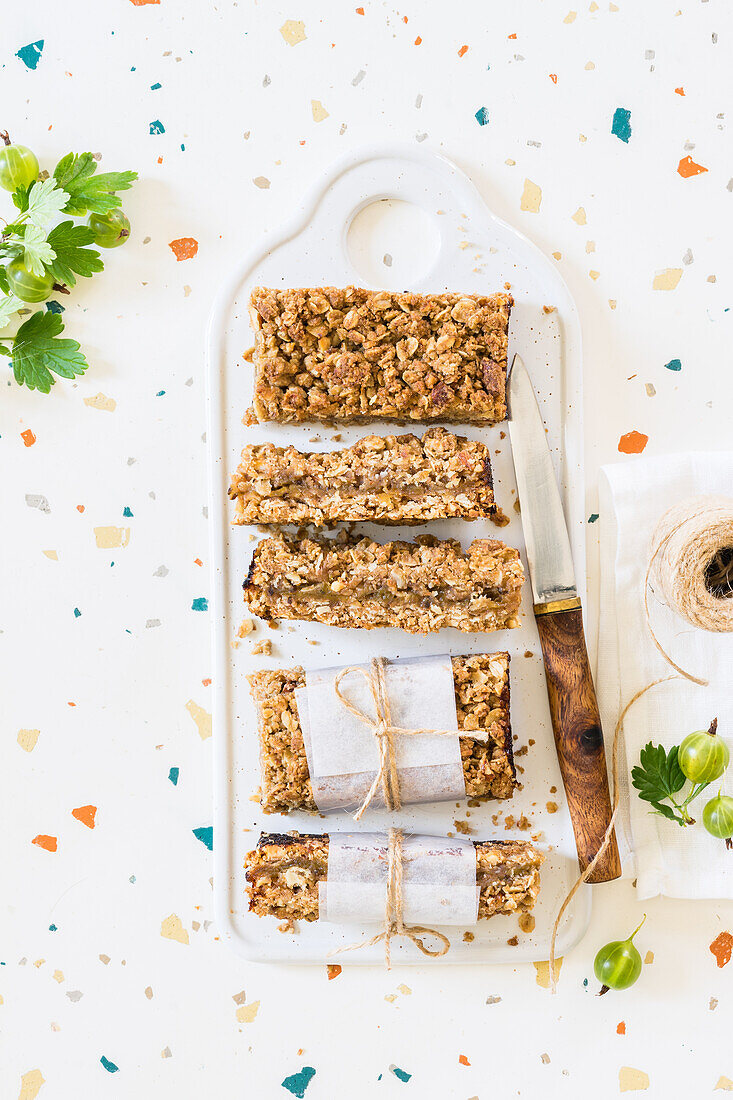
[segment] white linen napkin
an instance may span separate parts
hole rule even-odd
[[[669,749],[694,730],[707,729],[713,717],[719,717],[719,731],[733,750],[733,634],[706,632],[693,627],[649,594],[650,616],[659,641],[682,668],[711,682],[705,688],[679,678],[653,688],[635,703],[625,719],[619,766],[622,810],[618,833],[626,872],[635,874],[639,899],[662,895],[679,898],[733,898],[733,853],[706,832],[701,821],[704,803],[718,791],[733,795],[733,762],[724,777],[707,788],[689,808],[698,824],[685,828],[652,813],[631,785],[630,771],[639,760],[640,749],[650,740]],[[608,753],[619,712],[634,693],[655,679],[673,673],[654,646],[645,623],[643,589],[652,534],[663,513],[674,504],[699,494],[718,493],[733,497],[733,452],[683,454],[633,460],[603,467],[600,475],[601,583],[598,659],[598,694]]]

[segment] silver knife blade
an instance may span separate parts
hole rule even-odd
[[[544,426],[531,379],[520,356],[515,354],[507,380],[507,399],[509,428],[533,597],[535,605],[577,597],[575,575],[567,527]]]

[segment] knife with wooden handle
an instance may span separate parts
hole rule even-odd
[[[568,533],[545,431],[531,379],[520,357],[515,354],[507,381],[508,420],[536,618],[542,648],[555,744],[573,828],[580,867],[583,872],[598,851],[610,820],[611,810],[605,752],[597,700],[588,659]],[[615,835],[587,882],[596,883],[610,881],[622,875]]]

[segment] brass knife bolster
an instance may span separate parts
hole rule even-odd
[[[581,599],[576,597],[557,600],[539,604],[534,604],[534,615],[537,616],[572,610],[581,608]]]

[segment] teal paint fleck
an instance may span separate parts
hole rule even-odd
[[[15,55],[30,69],[36,70],[44,45],[44,40],[38,40],[22,47]]]
[[[128,518],[134,518],[133,514],[131,510],[128,506],[125,506],[123,510],[123,517]]]
[[[158,391],[156,394],[157,397],[164,396],[166,391],[165,390],[161,390],[162,391]]]
[[[593,513],[589,516],[588,521],[590,523],[595,523],[599,518],[599,514],[597,513]]]
[[[682,364],[680,359],[676,358],[671,360],[665,364],[665,368],[672,371],[682,371]]]
[[[169,781],[175,786],[177,786],[179,777],[180,770],[178,766],[170,768],[168,776]]]
[[[79,618],[82,614],[78,607],[74,607],[74,614],[75,618]]]
[[[103,1055],[100,1059],[102,1066],[110,1073],[115,1073],[119,1071],[119,1067],[114,1063],[108,1059]]]
[[[153,120],[149,125],[149,132],[151,136],[160,135],[165,133],[165,128],[160,120]]]
[[[194,599],[192,603],[191,610],[196,611],[208,611],[208,599],[205,597],[199,597]]]
[[[393,1073],[398,1079],[404,1083],[407,1083],[413,1075],[409,1073],[395,1066],[396,1067],[390,1067]]]
[[[307,1088],[317,1071],[313,1067],[305,1066],[297,1073],[285,1078],[281,1085],[299,1100],[303,1100]]]
[[[58,929],[56,925],[52,923],[49,927],[49,931],[52,932],[56,932]]]
[[[180,147],[181,151],[185,151],[185,144],[180,144],[182,145]]]
[[[135,72],[136,70],[136,66],[132,66],[130,70],[131,72]]]
[[[487,108],[482,106],[475,113],[475,117],[479,125],[483,126],[489,123],[489,113]]]
[[[52,313],[59,314],[64,312],[64,308],[58,301],[54,300],[50,300],[46,302],[46,310]]]
[[[161,89],[162,86],[161,83],[156,83],[152,85],[151,86],[151,90],[155,91]]]
[[[131,875],[128,880],[131,884],[135,884],[136,882],[136,877],[135,875]]]
[[[192,830],[194,835],[209,851],[213,851],[213,826],[208,826],[206,827],[199,827]]]
[[[587,987],[589,983],[587,978],[586,977],[583,981],[584,988],[585,987]]]
[[[625,108],[619,107],[614,111],[611,133],[625,143],[628,143],[632,133],[632,129],[630,123],[631,111]]]

